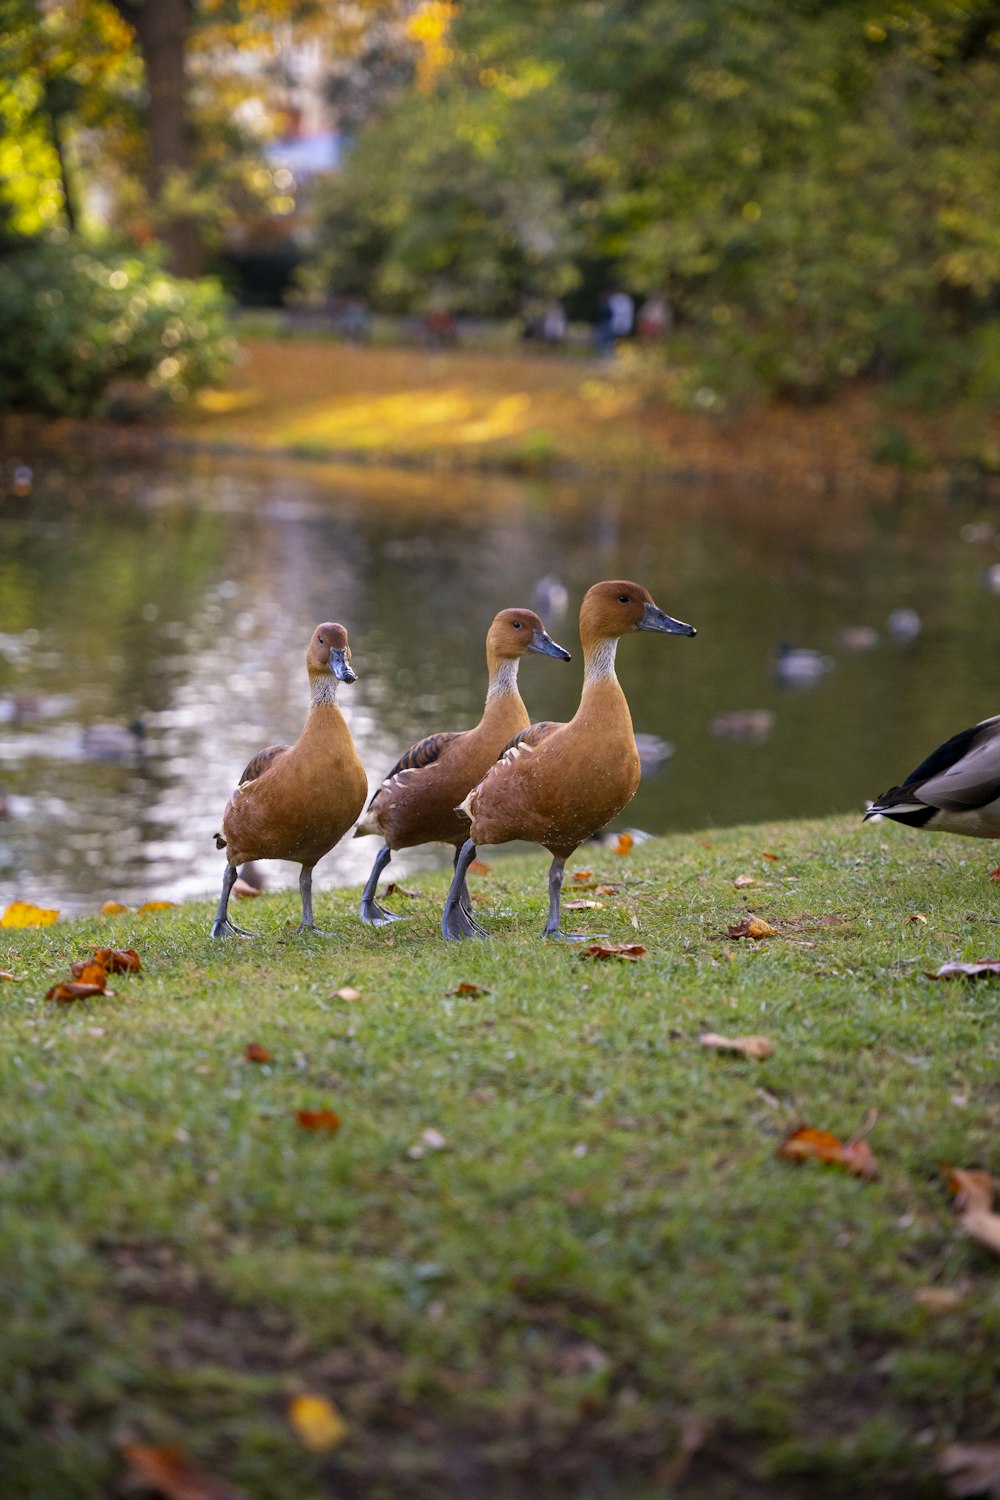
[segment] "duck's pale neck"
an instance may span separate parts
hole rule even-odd
[[[519,658],[501,658],[490,663],[488,690],[486,698],[486,707],[490,706],[492,700],[518,695],[518,678]]]
[[[584,688],[605,681],[617,682],[615,668],[618,637],[600,639],[586,645],[584,651]]]
[[[329,706],[338,707],[337,696],[338,680],[331,671],[319,674],[310,673],[310,709],[314,709]]]

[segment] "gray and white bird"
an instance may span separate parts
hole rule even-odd
[[[880,815],[913,827],[983,838],[1000,838],[1000,714],[953,735],[922,761],[903,783],[880,795],[868,808],[864,820]]]

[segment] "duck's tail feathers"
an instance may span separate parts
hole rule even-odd
[[[460,804],[454,808],[455,813],[461,818],[465,820],[471,825],[472,821],[472,808],[475,792],[475,787]]]

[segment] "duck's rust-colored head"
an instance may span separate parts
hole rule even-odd
[[[341,624],[328,622],[316,626],[305,657],[310,678],[322,678],[331,672],[339,682],[352,683],[358,680],[350,665],[351,655],[347,631]]]
[[[697,633],[695,628],[668,615],[657,606],[644,586],[628,580],[606,580],[594,584],[586,593],[580,610],[580,635],[584,645],[617,638],[627,633],[645,631],[693,636]]]
[[[488,632],[486,645],[488,660],[515,660],[529,653],[545,654],[566,661],[571,660],[571,654],[549,636],[540,617],[532,610],[525,608],[511,608],[500,611],[495,617]]]

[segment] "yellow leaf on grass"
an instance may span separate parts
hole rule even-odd
[[[102,904],[99,914],[104,916],[121,914],[130,911],[129,907],[115,900],[109,899]]]
[[[8,905],[0,920],[0,926],[18,928],[49,925],[55,922],[59,915],[59,909],[49,909],[40,907],[30,902],[15,901]]]
[[[311,1394],[302,1394],[293,1398],[288,1409],[289,1420],[302,1443],[313,1452],[324,1452],[340,1445],[347,1436],[348,1428],[345,1420],[337,1408],[324,1397]]]
[[[155,900],[145,902],[137,908],[137,912],[141,914],[158,911],[177,906],[176,902],[165,900]]]

